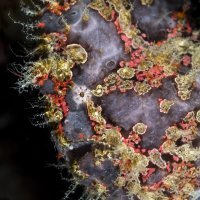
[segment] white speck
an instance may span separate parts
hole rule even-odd
[[[73,92],[73,99],[77,105],[80,105],[86,103],[90,98],[91,100],[92,95],[91,91],[84,85],[75,85],[72,90]]]

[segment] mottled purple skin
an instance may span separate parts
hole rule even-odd
[[[142,146],[149,149],[158,148],[163,141],[162,137],[165,133],[165,130],[171,125],[178,122],[190,111],[200,108],[200,101],[197,99],[200,95],[200,86],[198,82],[196,82],[196,88],[192,94],[192,98],[186,101],[182,101],[177,95],[177,90],[175,87],[174,81],[171,79],[167,79],[163,81],[163,85],[158,89],[154,89],[143,96],[138,96],[133,90],[123,94],[119,92],[114,92],[110,94],[105,96],[101,99],[101,103],[105,116],[109,116],[108,118],[113,122],[123,128],[125,132],[131,130],[135,123],[142,122],[148,126],[147,131],[142,138]],[[174,104],[171,108],[168,114],[162,113],[160,111],[158,100],[159,98],[164,99],[174,100]]]
[[[175,22],[170,18],[170,15],[172,11],[180,9],[184,1],[180,0],[176,1],[172,0],[161,0],[163,1],[158,0],[154,0],[153,4],[151,6],[147,6],[141,5],[140,0],[135,0],[134,3],[134,9],[132,12],[132,18],[134,23],[137,24],[139,29],[146,33],[148,39],[152,40],[156,40],[165,39],[167,35],[167,29],[173,28],[175,26]]]
[[[88,61],[84,64],[73,69],[74,77],[73,81],[78,85],[83,85],[90,89],[94,88],[97,83],[102,83],[104,77],[108,75],[112,71],[116,69],[119,61],[128,57],[124,53],[124,48],[123,43],[120,39],[113,23],[107,22],[95,11],[89,10],[90,14],[90,18],[88,22],[83,22],[81,19],[75,23],[71,25],[71,30],[69,36],[69,43],[76,43],[82,45],[86,50],[88,54]],[[111,161],[106,161],[99,167],[95,166],[93,159],[93,155],[88,152],[92,149],[88,149],[87,153],[81,157],[77,148],[74,152],[79,159],[79,165],[82,171],[90,175],[88,179],[82,181],[81,183],[87,187],[91,187],[95,179],[99,180],[108,185],[110,190],[110,198],[113,199],[121,198],[126,199],[125,190],[117,191],[117,189],[114,185],[114,181],[117,177],[118,171],[113,165]],[[69,105],[70,111],[64,122],[64,129],[67,136],[73,143],[82,148],[84,144],[78,137],[79,132],[84,133],[85,137],[88,138],[95,133],[91,128],[91,123],[86,114],[87,112],[85,104],[77,104],[74,99],[76,96],[76,89],[72,89],[68,94],[66,98]],[[71,152],[67,152],[68,158]]]
[[[167,174],[167,172],[163,170],[159,169],[157,169],[147,180],[147,184],[150,185],[152,185],[161,181]]]
[[[104,161],[100,166],[96,166],[94,162],[94,157],[92,154],[88,153],[86,154],[85,154],[83,158],[79,160],[79,165],[83,171],[90,175],[89,180],[87,180],[87,182],[88,184],[97,179],[109,185],[113,184],[112,182],[116,179],[118,174],[116,168],[111,161]]]
[[[114,200],[112,199],[119,200],[126,200],[130,199],[126,196],[125,190],[117,188],[118,187],[114,186],[114,182],[116,179],[118,175],[118,170],[109,159],[103,162],[102,163],[100,166],[96,166],[94,162],[94,158],[92,154],[90,153],[86,153],[79,161],[79,165],[83,172],[87,172],[85,173],[89,174],[89,178],[85,180],[84,179],[81,183],[87,187],[91,186],[94,182],[96,179],[102,182],[107,185],[108,185],[108,189],[110,194],[108,200]],[[135,200],[138,198],[134,197],[132,198]]]
[[[162,137],[169,126],[180,121],[189,111],[200,108],[200,103],[199,99],[200,93],[200,78],[197,79],[195,89],[190,100],[182,101],[177,95],[177,91],[174,81],[170,78],[163,80],[163,85],[157,89],[153,89],[143,96],[138,96],[133,90],[123,93],[116,91],[102,97],[92,99],[97,103],[103,107],[103,116],[111,123],[122,128],[122,133],[125,137],[130,131],[135,123],[142,122],[148,126],[147,131],[142,137],[142,147],[150,149],[158,148],[163,141]],[[89,22],[84,22],[81,17],[86,4],[82,3],[78,3],[67,12],[62,14],[71,26],[70,32],[68,38],[70,44],[76,43],[82,45],[86,50],[88,54],[88,59],[86,63],[73,69],[73,81],[78,86],[83,86],[89,89],[93,89],[98,84],[103,82],[104,77],[117,69],[119,60],[126,60],[129,56],[124,53],[124,46],[119,36],[113,23],[105,21],[96,11],[89,9],[90,17]],[[70,162],[77,158],[81,170],[91,175],[87,180],[83,180],[82,184],[86,186],[91,186],[94,179],[98,179],[104,183],[109,185],[110,193],[109,199],[126,200],[125,190],[116,189],[113,182],[118,174],[118,170],[108,160],[99,167],[95,166],[91,150],[95,147],[84,139],[80,140],[78,133],[84,133],[86,139],[94,134],[91,127],[91,123],[87,115],[86,105],[83,103],[78,103],[74,100],[78,95],[73,87],[68,93],[66,98],[70,111],[63,123],[65,135],[71,140],[73,146],[73,150],[63,148],[60,144],[56,142],[56,146],[60,152],[64,153],[66,161]],[[171,10],[179,8],[181,0],[176,5],[168,4],[169,0],[162,1],[156,0],[154,4],[150,7],[141,6],[137,0],[135,4],[135,9],[133,12],[133,21],[138,24],[139,28],[146,33],[149,39],[162,39],[166,37],[166,29],[175,26],[174,22],[168,15]],[[174,100],[175,102],[168,114],[160,113],[158,101],[159,98]],[[47,32],[62,30],[63,27],[58,18],[45,28]],[[162,170],[155,173],[146,183],[151,184],[160,180],[164,175]],[[44,17],[46,21],[50,20],[48,12]],[[47,91],[43,87],[43,92]]]
[[[93,89],[98,83],[102,83],[104,77],[117,68],[118,62],[122,59],[128,57],[124,53],[124,48],[123,44],[118,35],[115,27],[112,22],[107,22],[95,11],[89,9],[90,15],[89,22],[85,22],[80,19],[75,23],[71,25],[69,36],[69,43],[76,43],[82,45],[86,50],[88,54],[88,61],[84,64],[80,66],[75,67],[74,72],[73,70],[74,76],[73,81],[78,85],[83,85],[89,89]],[[67,100],[69,107],[72,112],[68,115],[65,121],[66,133],[71,139],[71,135],[76,135],[81,132],[77,125],[82,123],[82,130],[86,133],[87,138],[92,135],[92,131],[88,127],[88,125],[86,129],[85,127],[87,123],[83,122],[86,120],[86,116],[82,117],[78,121],[75,117],[78,113],[82,112],[86,112],[86,108],[83,104],[77,105],[73,99],[80,94],[76,94],[76,89],[71,88],[73,89],[67,94]],[[78,123],[72,124],[74,120]],[[81,7],[85,5],[80,4]],[[73,125],[73,131],[71,128]]]
[[[84,47],[88,54],[88,61],[84,64],[80,66],[80,72],[74,79],[75,83],[79,84],[83,84],[90,88],[95,86],[96,84],[101,83],[104,77],[117,67],[118,62],[125,57],[124,51],[123,44],[118,35],[115,27],[112,22],[107,22],[95,11],[90,10],[89,14],[90,18],[88,22],[85,22],[81,20],[77,23],[72,25],[69,36],[69,43],[77,43]]]
[[[93,134],[92,127],[91,129],[91,124],[89,120],[86,112],[84,111],[86,110],[81,110],[79,111],[71,112],[71,111],[69,112],[67,117],[64,123],[64,128],[68,138],[73,142],[80,140],[79,135],[80,133],[84,133],[85,137],[88,138]]]

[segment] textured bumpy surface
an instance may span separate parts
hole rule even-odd
[[[200,170],[199,166],[200,152],[200,57],[199,32],[195,27],[191,27],[187,15],[189,8],[189,2],[166,0],[142,0],[128,1],[117,0],[69,1],[43,0],[40,6],[34,4],[35,12],[23,7],[25,12],[36,17],[35,24],[27,26],[40,30],[41,35],[31,37],[41,41],[38,47],[34,50],[35,54],[39,53],[39,59],[25,64],[23,76],[18,85],[23,89],[29,86],[38,88],[43,97],[45,108],[44,116],[46,121],[43,123],[49,123],[53,129],[52,134],[59,156],[72,174],[75,186],[79,184],[85,186],[85,192],[80,199],[107,199],[176,200],[195,199],[199,198]],[[68,191],[66,198],[70,195]]]

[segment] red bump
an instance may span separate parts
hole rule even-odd
[[[47,25],[43,22],[41,22],[37,24],[37,27],[39,28],[43,28]]]

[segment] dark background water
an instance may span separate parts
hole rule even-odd
[[[50,132],[47,128],[43,129],[33,126],[30,121],[30,118],[36,111],[29,109],[30,105],[27,103],[34,97],[27,94],[19,95],[18,91],[13,88],[18,77],[9,72],[10,64],[13,63],[22,63],[22,58],[14,56],[11,49],[17,53],[15,54],[21,54],[20,45],[21,44],[25,43],[24,36],[21,31],[21,26],[13,23],[8,17],[9,10],[15,18],[21,18],[18,5],[20,1],[16,0],[0,0],[0,200],[59,200],[64,194],[65,189],[69,186],[61,180],[60,172],[57,168],[52,166],[52,164],[56,164],[56,152],[50,137]]]
[[[35,96],[31,96],[27,93],[19,95],[18,91],[12,88],[14,87],[18,77],[9,72],[10,64],[13,63],[22,63],[22,58],[16,56],[12,53],[11,49],[18,54],[22,54],[20,44],[26,43],[20,25],[16,25],[9,19],[8,14],[9,10],[13,16],[19,19],[25,17],[19,13],[19,0],[0,0],[0,200],[59,200],[63,196],[69,185],[61,179],[60,170],[52,166],[57,163],[56,156],[56,151],[50,137],[50,132],[48,128],[43,129],[33,126],[30,121],[30,117],[38,111],[27,108],[31,106],[27,103]],[[199,14],[199,0],[194,0],[193,6],[191,12],[195,20],[194,23],[199,26],[200,25]],[[76,194],[72,199],[75,199]]]

